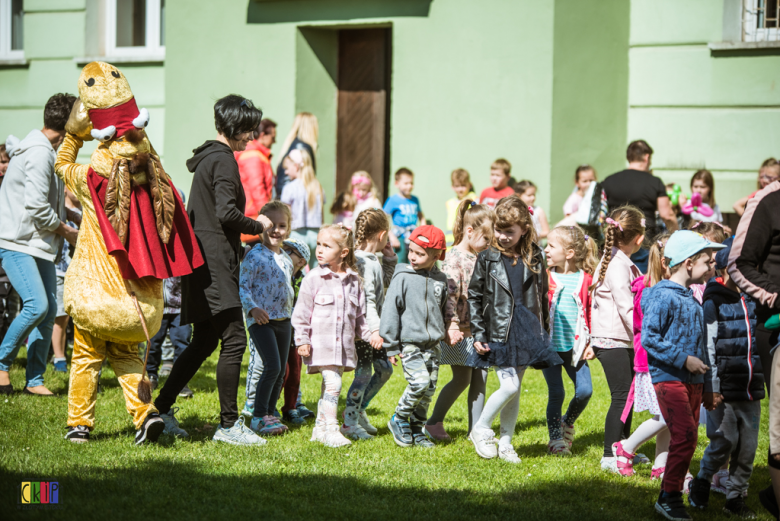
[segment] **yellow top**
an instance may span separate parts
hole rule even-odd
[[[103,340],[128,344],[146,341],[139,317],[129,294],[135,292],[151,336],[159,330],[163,313],[163,284],[161,280],[149,277],[138,280],[124,280],[115,259],[107,253],[87,182],[87,176],[90,165],[75,163],[78,152],[83,145],[82,139],[68,133],[59,149],[55,166],[56,173],[81,202],[83,210],[82,222],[73,259],[66,273],[64,294],[65,310],[72,318],[76,326]],[[99,145],[92,156],[91,163],[95,171],[100,175],[107,178],[113,165],[113,157],[132,153],[125,148],[134,148],[138,152],[152,151],[149,141],[145,139],[137,145],[124,142],[113,142]]]

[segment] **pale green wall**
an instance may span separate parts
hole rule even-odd
[[[65,92],[77,95],[77,82],[82,65],[77,64],[73,59],[93,54],[86,52],[86,32],[97,30],[86,27],[87,0],[24,0],[24,49],[27,65],[6,66],[0,63],[0,139],[4,140],[11,133],[21,138],[34,128],[41,128],[43,124],[43,108],[49,97],[57,92]],[[117,63],[118,67],[126,74],[139,106],[150,110],[150,126],[146,129],[157,152],[164,156],[165,84],[165,68],[161,65]],[[94,149],[95,143],[87,143],[79,157],[79,161],[88,162],[90,152]]]
[[[698,168],[707,168],[715,174],[717,199],[722,211],[730,211],[734,201],[755,190],[758,166],[768,157],[780,155],[780,131],[777,124],[780,111],[780,56],[742,53],[738,56],[713,55],[706,44],[723,40],[723,0],[631,0],[631,34],[628,127],[628,140],[643,138],[656,150],[653,159],[655,173],[666,182],[678,182],[688,191],[691,176]]]

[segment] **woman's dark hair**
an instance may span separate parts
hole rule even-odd
[[[44,109],[44,127],[51,130],[58,131],[64,130],[72,109],[73,105],[76,101],[76,97],[70,94],[58,93],[49,98]]]
[[[262,119],[262,111],[255,107],[251,100],[238,95],[231,94],[220,99],[215,103],[214,108],[215,126],[217,131],[228,138],[233,138],[240,134],[248,132],[256,132]]]

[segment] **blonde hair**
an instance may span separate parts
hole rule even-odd
[[[364,242],[373,237],[382,231],[389,232],[391,228],[391,224],[387,214],[383,210],[376,208],[370,208],[360,212],[355,222],[354,232],[355,238],[355,247],[359,248]]]
[[[518,225],[526,231],[515,246],[514,253],[518,254],[522,259],[525,265],[534,273],[539,273],[540,269],[534,265],[534,255],[535,251],[534,247],[537,237],[531,214],[528,208],[516,194],[503,198],[498,202],[495,208],[496,219],[495,228],[500,229],[508,228],[514,225]],[[503,253],[508,252],[494,239],[494,246]],[[516,265],[516,258],[512,263]]]
[[[317,197],[323,195],[323,190],[321,185],[316,176],[312,163],[312,159],[308,152],[304,149],[298,149],[301,155],[301,162],[299,165],[299,177],[307,193],[307,206],[310,208],[316,204]],[[294,162],[292,158],[288,155],[284,160]]]
[[[291,129],[284,141],[281,149],[285,154],[289,149],[296,138],[312,147],[312,151],[316,153],[318,146],[318,121],[315,115],[308,112],[301,112],[296,115]]]
[[[473,185],[470,180],[470,175],[468,171],[461,168],[457,168],[451,172],[451,186],[468,186],[470,191],[474,190],[473,189]]]
[[[604,247],[601,268],[599,272],[598,280],[591,286],[590,291],[603,281],[612,257],[612,248],[628,244],[639,236],[645,234],[644,212],[633,206],[622,206],[612,211],[608,217],[617,224],[607,224],[605,233],[606,241]]]
[[[359,177],[364,177],[369,180],[370,188],[370,193],[372,197],[378,199],[378,193],[375,185],[371,176],[367,171],[362,170],[356,172],[351,176],[350,183],[350,194],[352,194],[353,187],[357,184],[355,180]]]
[[[703,221],[692,224],[690,230],[700,234],[712,242],[723,243],[728,237],[722,225],[717,222],[706,222]]]
[[[565,250],[573,250],[575,254],[573,259],[576,268],[589,274],[593,275],[598,264],[597,247],[595,240],[589,237],[579,226],[574,225],[572,226],[559,226],[554,228],[548,236],[548,240],[553,234],[561,240],[561,244]]]
[[[286,204],[278,200],[274,200],[267,203],[262,207],[260,211],[260,215],[268,216],[269,213],[274,212],[280,212],[285,215],[287,222],[287,233],[285,237],[286,239],[288,237],[291,231],[291,227],[292,215],[290,207]]]
[[[494,161],[491,165],[491,169],[495,169],[502,170],[507,177],[510,176],[511,170],[511,164],[507,159],[499,158]]]
[[[645,287],[651,287],[664,279],[665,266],[664,265],[664,250],[666,244],[672,233],[661,233],[653,239],[653,243],[649,251],[647,275],[645,278]]]
[[[325,231],[330,232],[332,237],[333,237],[340,248],[349,250],[349,252],[342,262],[354,271],[357,272],[354,235],[352,231],[340,223],[321,226],[319,234]]]
[[[464,237],[464,232],[465,228],[470,226],[475,229],[482,229],[487,226],[492,230],[495,224],[496,218],[495,214],[489,206],[475,203],[472,199],[467,198],[462,201],[458,207],[453,229],[454,245],[461,243]]]

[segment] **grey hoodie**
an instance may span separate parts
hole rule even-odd
[[[10,162],[0,190],[0,248],[23,253],[45,260],[53,262],[57,259],[64,239],[54,232],[65,218],[64,191],[64,184],[54,172],[56,154],[50,142],[42,132],[36,129],[30,132],[24,139],[17,143],[12,135],[8,139]]]
[[[444,312],[448,294],[446,276],[435,266],[429,271],[416,271],[408,264],[399,264],[396,268],[385,298],[380,324],[380,334],[390,357],[400,353],[404,343],[425,344],[439,341],[445,338]]]

